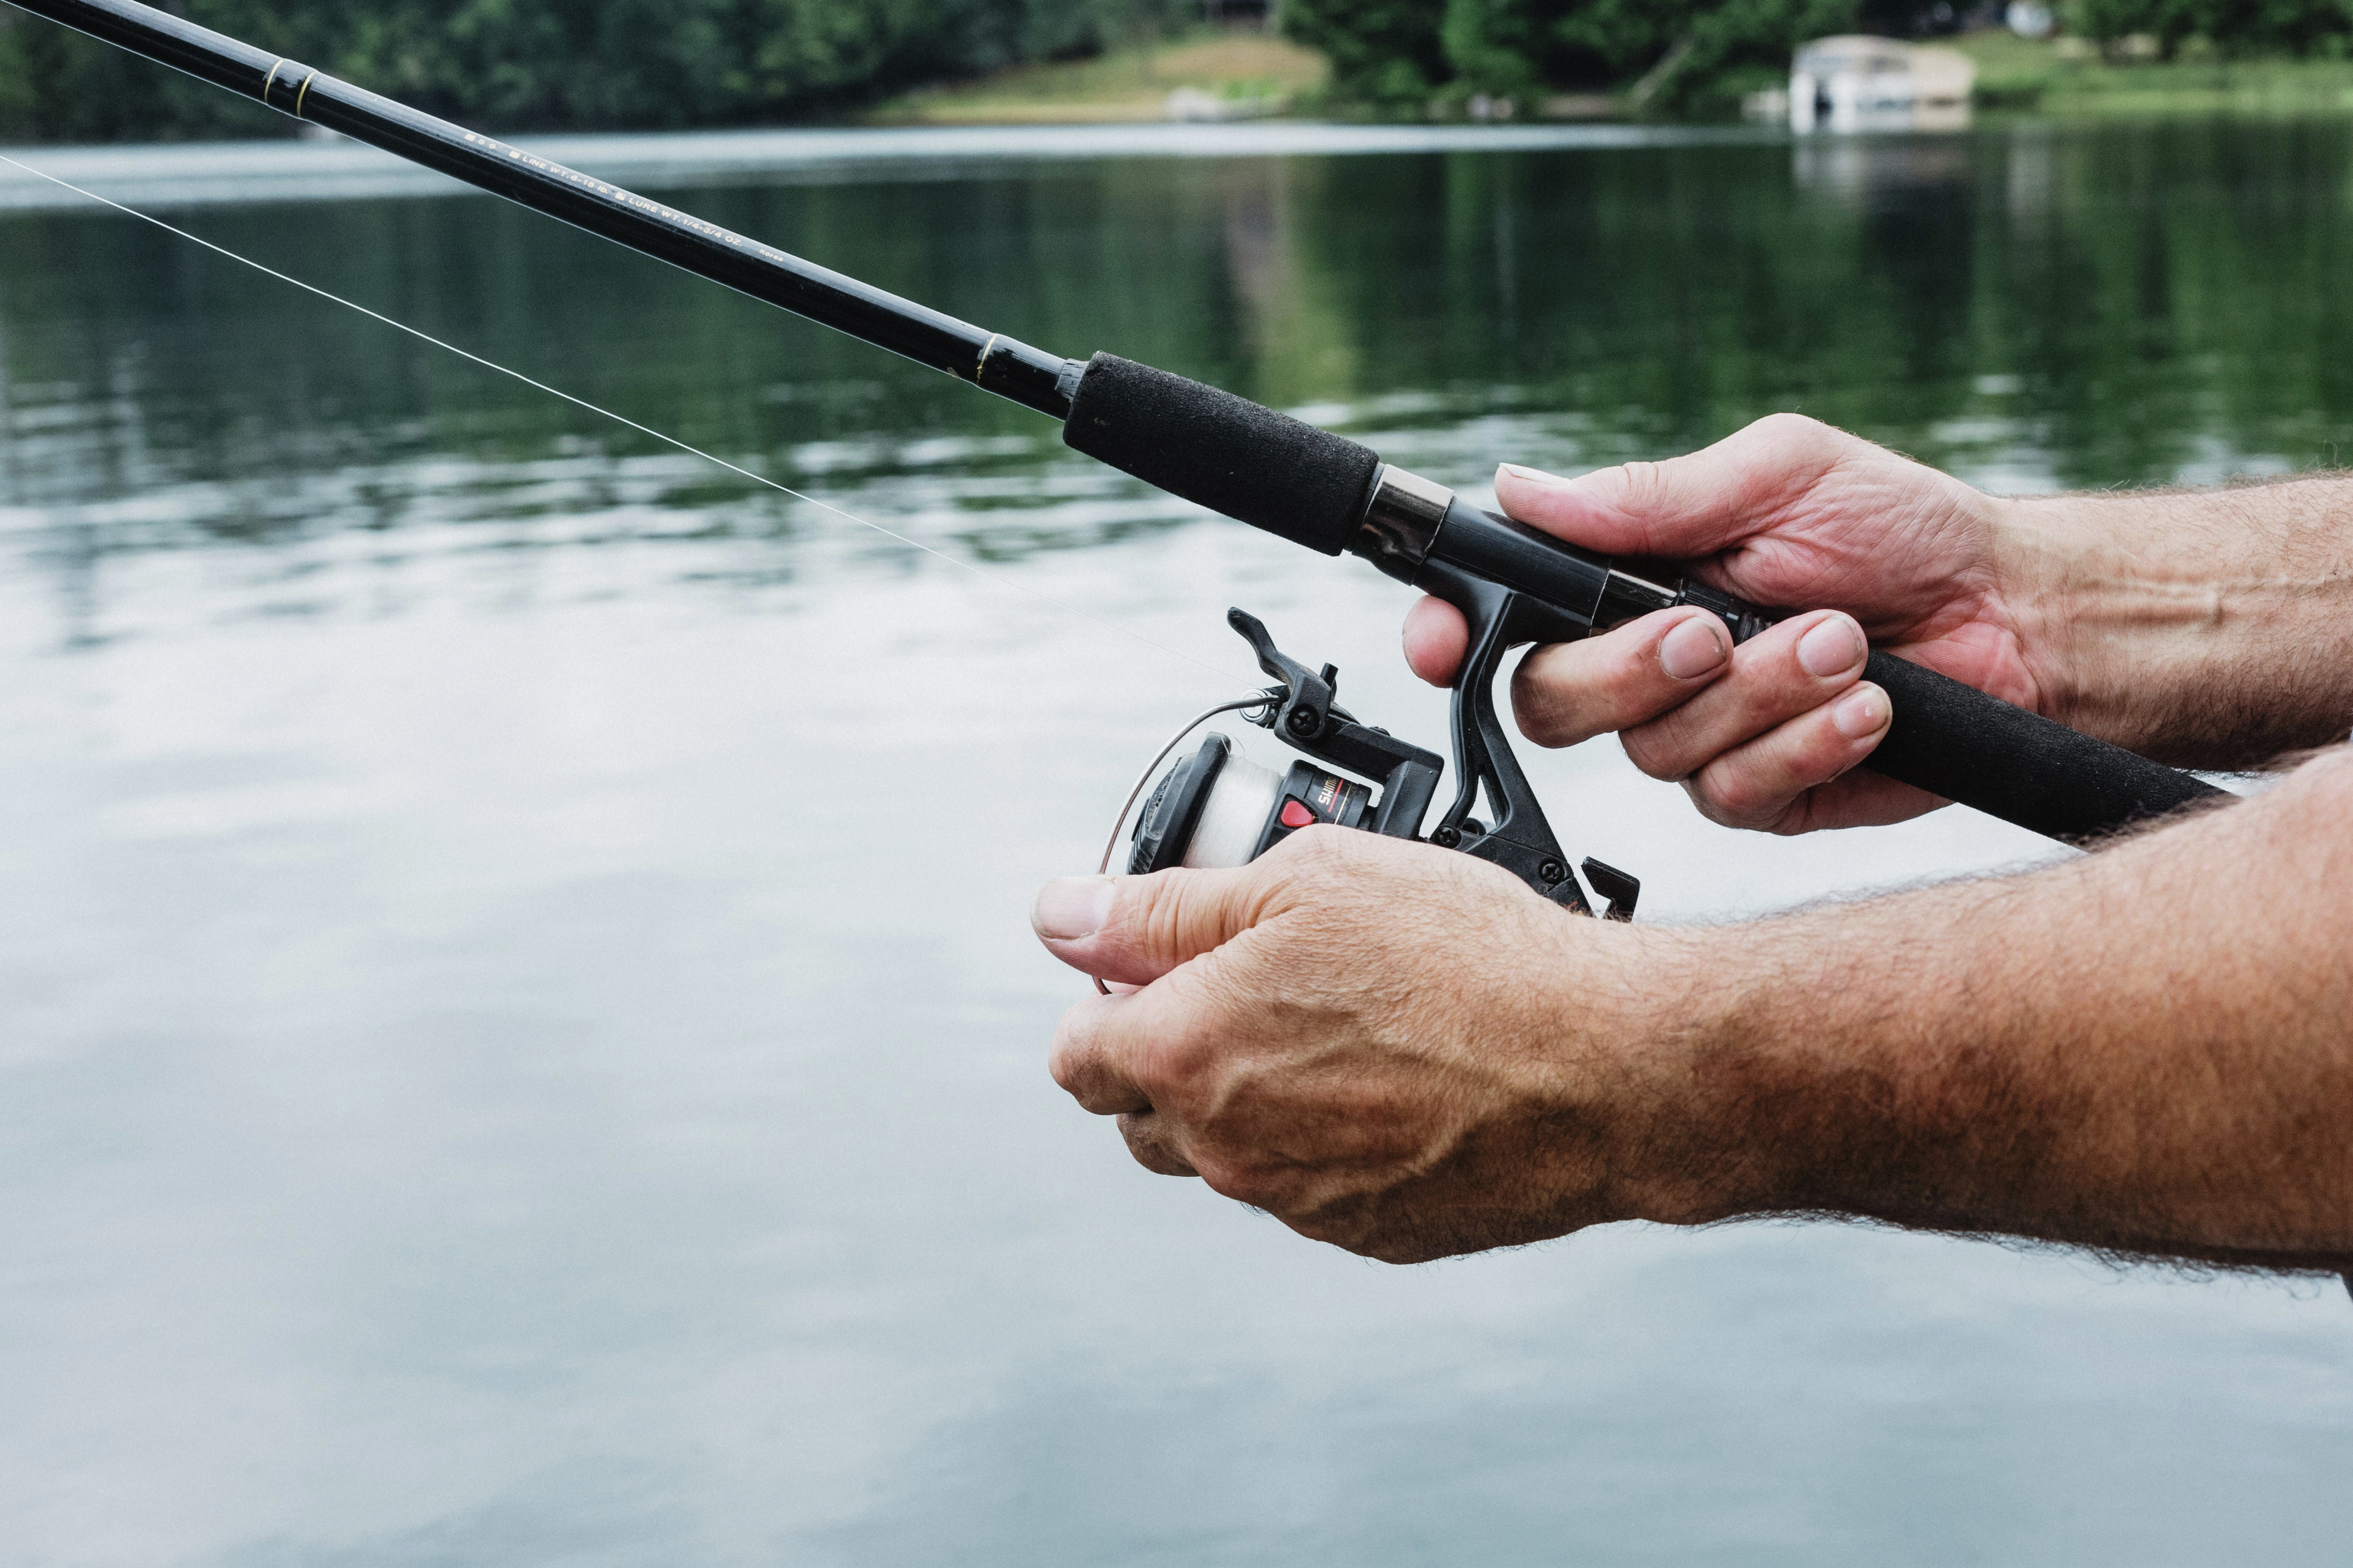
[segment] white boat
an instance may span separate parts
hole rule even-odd
[[[1788,108],[1791,128],[1799,133],[1959,129],[1968,125],[1976,67],[1957,50],[1855,34],[1826,37],[1801,46],[1792,62]]]

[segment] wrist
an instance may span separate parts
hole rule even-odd
[[[1746,927],[1698,930],[1656,927],[1609,927],[1614,971],[1597,1007],[1590,994],[1578,999],[1577,1081],[1607,1085],[1586,1112],[1600,1124],[1610,1217],[1676,1225],[1703,1224],[1771,1208],[1787,1178],[1776,1166],[1778,1150],[1758,1135],[1762,1122],[1752,1095],[1770,1057],[1767,1037],[1749,1017],[1757,950]]]
[[[2202,768],[2261,764],[2278,752],[2342,736],[2342,714],[2353,702],[2353,550],[2339,514],[2353,508],[2353,487],[2319,479],[2235,490],[2010,499],[2001,504],[1998,553],[2006,602],[2036,680],[2044,714],[2163,761]]]
[[[2128,746],[2134,741],[2119,731],[2118,697],[2106,678],[2114,664],[2105,646],[2132,614],[2126,608],[2132,564],[2115,531],[2120,513],[2097,497],[2063,496],[1999,499],[1994,530],[1999,590],[2035,684],[2041,713]]]
[[[1890,1214],[1890,1194],[1938,1183],[1936,1152],[1967,1137],[1952,1118],[1971,1095],[1959,1056],[1941,1047],[1956,999],[1952,963],[1962,942],[1904,941],[1896,905],[1860,906],[1698,931],[1649,930],[1643,953],[1650,1000],[1619,1037],[1641,1079],[1620,1156],[1626,1216],[1686,1226],[1762,1214],[1826,1211]],[[1970,895],[1954,889],[1904,900],[1901,912],[1917,916],[1921,897],[1944,903]]]

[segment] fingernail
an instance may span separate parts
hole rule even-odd
[[[1798,658],[1803,668],[1812,676],[1824,679],[1845,671],[1862,662],[1867,656],[1867,647],[1855,623],[1841,616],[1824,620],[1803,636],[1798,648]]]
[[[1115,892],[1111,879],[1102,878],[1075,878],[1052,880],[1040,890],[1032,908],[1033,929],[1043,939],[1061,941],[1076,940],[1093,935],[1107,922]]]
[[[1726,652],[1724,637],[1712,617],[1694,617],[1682,622],[1668,633],[1660,645],[1659,657],[1665,672],[1675,680],[1689,680],[1713,671],[1724,663]]]
[[[1524,466],[1505,463],[1499,466],[1499,473],[1528,483],[1556,487],[1567,485],[1572,482],[1563,477]]]
[[[1832,721],[1841,733],[1851,740],[1863,739],[1876,732],[1888,722],[1891,710],[1886,695],[1876,687],[1866,685],[1847,695],[1832,710]]]

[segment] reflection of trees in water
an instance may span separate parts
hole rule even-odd
[[[1303,258],[1299,227],[1318,221],[1326,204],[1319,188],[1327,162],[1279,159],[1235,160],[1219,166],[1217,180],[1223,198],[1223,237],[1226,262],[1245,350],[1254,363],[1250,391],[1277,406],[1345,404],[1356,395],[1355,334],[1336,313],[1333,277]]]
[[[2320,122],[1681,146],[1580,153],[1084,163],[942,169],[944,177],[683,192],[684,205],[957,314],[1072,355],[1105,347],[1418,447],[1447,442],[1466,476],[1504,443],[1552,440],[1547,460],[1598,462],[1691,447],[1774,408],[1798,407],[2000,484],[2114,484],[2329,456],[2353,407],[2345,271],[2349,131]],[[783,499],[702,473],[566,405],[122,219],[57,214],[0,220],[1,507],[55,509],[39,549],[57,570],[206,541],[273,547],[343,532],[455,539],[488,524],[557,549],[621,538],[733,539],[800,551],[810,521]],[[1050,427],[1021,409],[499,203],[459,198],[207,210],[192,222],[207,236],[721,454],[998,557],[1089,542],[1186,513],[1060,451]],[[543,519],[610,513],[567,534]]]
[[[2348,307],[2341,283],[2347,243],[2348,129],[2338,124],[2288,123],[2233,127],[2182,125],[2057,140],[2033,137],[1979,177],[2020,182],[2001,204],[1999,286],[1981,290],[1978,315],[2036,394],[2061,472],[2076,484],[2216,478],[2252,458],[2263,468],[2324,461],[2353,404],[2345,367]]]
[[[1599,155],[1336,163],[1329,212],[1302,227],[1326,269],[1344,278],[1357,330],[1368,395],[1405,387],[1463,389],[1428,417],[1454,420],[1502,386],[1513,405],[1577,410],[1593,423],[1592,452],[1655,454],[1704,442],[1771,409],[1798,407],[2002,483],[2103,485],[2200,474],[2243,458],[2263,468],[2323,460],[2353,407],[2346,355],[2348,130],[2340,123],[2206,124],[2084,131],[1641,151]],[[1366,268],[1366,227],[1385,223],[1392,267]],[[1498,210],[1510,210],[1516,267],[1494,267]],[[1520,325],[1498,346],[1493,329],[1509,311]]]

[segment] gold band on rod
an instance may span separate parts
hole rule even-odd
[[[976,364],[974,378],[976,384],[979,382],[987,360],[1001,334],[992,333],[983,349]]]
[[[303,103],[310,87],[316,79],[318,73],[314,69],[305,78],[298,95],[293,113],[297,119],[302,118]]]
[[[277,75],[286,62],[282,57],[272,67],[259,95],[260,100],[267,107],[269,103],[269,95]]]

